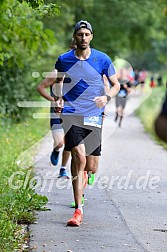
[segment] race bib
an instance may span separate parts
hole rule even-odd
[[[127,92],[126,91],[122,89],[122,91],[121,89],[118,93],[118,97],[124,97],[125,98],[127,94]]]
[[[87,125],[96,127],[101,128],[102,126],[102,116],[84,116],[84,125]]]

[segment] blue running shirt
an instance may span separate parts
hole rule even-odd
[[[101,96],[105,94],[103,77],[104,73],[107,77],[111,76],[115,74],[115,70],[111,60],[106,54],[92,48],[91,49],[91,53],[88,59],[84,60],[79,60],[75,55],[75,49],[69,51],[64,54],[60,55],[55,65],[55,69],[59,72],[65,72],[65,77],[63,87],[63,98],[65,102],[64,107],[62,113],[67,115],[71,114],[83,116],[100,116],[104,109],[105,108],[98,108],[95,103],[94,98],[98,96]]]

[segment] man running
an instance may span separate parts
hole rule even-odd
[[[67,223],[68,226],[78,226],[81,224],[83,216],[82,201],[83,190],[87,180],[87,172],[95,173],[98,167],[99,159],[101,152],[102,115],[106,104],[117,94],[120,88],[112,62],[109,56],[102,52],[90,47],[90,43],[93,38],[92,26],[86,21],[80,20],[75,26],[73,36],[75,40],[77,48],[63,54],[59,56],[55,66],[55,76],[51,76],[42,81],[39,87],[41,95],[52,102],[53,100],[44,89],[52,85],[56,78],[60,73],[65,75],[62,93],[62,96],[58,97],[57,103],[57,107],[62,108],[61,117],[63,121],[63,126],[65,134],[65,150],[71,151],[72,160],[71,161],[71,168],[72,180],[75,204],[75,211],[72,218]],[[103,75],[105,75],[109,81],[112,87],[107,94],[105,93]]]
[[[53,146],[53,150],[50,157],[50,160],[53,166],[55,166],[58,164],[59,158],[60,149],[64,146],[64,131],[62,127],[62,120],[60,117],[60,112],[62,111],[55,111],[55,108],[51,106],[50,111],[50,125],[54,142]],[[61,167],[59,171],[59,178],[62,177],[69,178],[69,175],[67,170],[66,167],[67,164],[70,156],[70,152],[65,150],[63,150],[62,155],[62,160]],[[57,85],[55,83],[51,86],[50,87],[50,95],[56,100],[57,91],[56,88]],[[63,79],[60,81],[62,82],[61,85],[63,85]]]
[[[60,149],[63,147],[64,143],[64,138],[63,140],[64,132],[61,123],[63,122],[62,121],[60,117],[60,112],[62,111],[57,111],[57,113],[56,114],[55,108],[51,106],[50,111],[50,125],[54,142],[53,146],[53,150],[50,157],[50,160],[53,166],[55,166],[58,164],[59,158]],[[69,178],[69,176],[68,172],[66,168],[68,161],[70,157],[70,152],[63,149],[62,156],[62,161],[61,166],[59,172],[59,178],[64,177]],[[57,85],[55,83],[51,86],[50,87],[50,94],[56,101],[56,97],[60,96],[59,91],[60,90],[56,90]],[[72,39],[71,44],[69,48],[69,50],[76,48],[75,42],[73,38]],[[61,80],[60,86],[62,86],[63,85],[64,77]],[[74,204],[75,203],[71,204],[74,205]]]
[[[119,118],[119,127],[121,127],[123,118],[124,116],[124,112],[126,105],[128,97],[129,92],[130,94],[131,88],[131,84],[126,75],[124,77],[124,71],[125,70],[121,69],[119,78],[118,79],[120,83],[120,89],[116,96],[116,100],[115,98],[116,104],[116,110],[115,123]]]

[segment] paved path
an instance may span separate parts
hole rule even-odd
[[[38,223],[31,225],[31,246],[34,252],[65,252],[69,251],[76,252],[88,251],[93,252],[141,252],[145,251],[152,252],[167,252],[167,162],[167,152],[158,145],[146,134],[140,121],[132,113],[134,105],[138,98],[132,97],[127,107],[127,116],[123,122],[123,127],[119,128],[113,121],[113,117],[114,107],[113,103],[112,109],[108,108],[108,115],[105,120],[103,134],[103,149],[98,172],[96,176],[97,180],[93,188],[88,186],[85,191],[86,200],[84,210],[84,219],[82,225],[78,228],[66,227],[66,223],[73,213],[73,209],[69,208],[70,203],[73,199],[71,184],[70,180],[62,180],[58,179],[47,181],[46,186],[42,183],[43,192],[39,187],[37,191],[49,198],[48,207],[51,211],[42,212],[38,212]],[[40,177],[45,176],[49,173],[57,176],[59,167],[55,168],[49,164],[49,153],[36,164],[36,172]],[[49,135],[41,147],[42,150],[46,150],[46,143],[52,145],[52,139]]]

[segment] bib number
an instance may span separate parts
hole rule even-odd
[[[96,127],[101,128],[102,126],[102,116],[84,116],[84,125],[87,125]]]
[[[118,97],[122,97],[125,98],[127,93],[126,92],[125,90],[120,90],[118,94]]]

